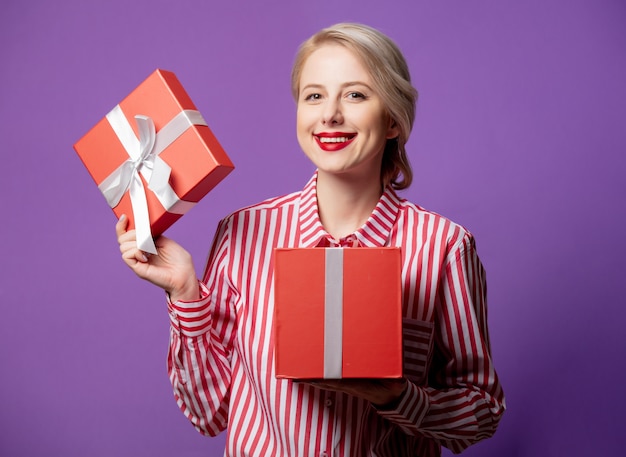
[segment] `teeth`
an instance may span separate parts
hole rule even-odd
[[[347,141],[350,139],[347,137],[320,137],[319,140],[323,143],[342,143]]]

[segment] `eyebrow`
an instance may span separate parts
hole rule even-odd
[[[372,91],[373,91],[373,88],[368,84],[364,82],[360,81],[350,81],[341,85],[342,90],[343,89],[354,86],[363,86]],[[324,88],[324,85],[315,83],[311,83],[304,86],[300,89],[300,93],[301,92],[308,89],[317,89]]]

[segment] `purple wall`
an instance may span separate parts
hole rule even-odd
[[[239,2],[137,0],[32,2],[4,1],[0,7],[0,114],[3,215],[0,242],[2,311],[0,321],[0,456],[220,456],[224,438],[204,439],[190,426],[175,405],[165,370],[168,322],[162,293],[137,279],[120,261],[114,234],[114,217],[72,148],[73,143],[157,66],[178,75],[238,168],[167,234],[189,248],[201,268],[217,221],[232,210],[270,196],[300,189],[314,170],[297,148],[294,107],[289,90],[289,71],[296,46],[318,28],[344,20],[366,22],[390,34],[406,53],[420,97],[417,121],[409,147],[417,179],[404,196],[467,226],[475,235],[489,275],[490,323],[494,357],[507,394],[508,410],[495,437],[468,450],[467,456],[623,456],[623,412],[626,408],[625,269],[626,126],[626,6],[618,0],[563,0],[440,2],[343,0]]]

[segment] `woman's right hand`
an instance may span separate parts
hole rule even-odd
[[[150,255],[143,252],[137,247],[135,230],[127,231],[128,221],[127,215],[122,215],[116,225],[116,234],[124,262],[140,277],[162,288],[169,293],[171,302],[182,300],[191,301],[200,298],[199,287],[191,255],[181,246],[171,239],[161,236],[154,241],[158,251],[158,255]]]

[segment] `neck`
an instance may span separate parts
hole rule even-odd
[[[321,222],[327,232],[336,239],[342,238],[354,232],[365,223],[375,208],[382,194],[379,176],[365,179],[356,179],[352,177],[332,175],[318,172],[317,185],[317,201]]]

